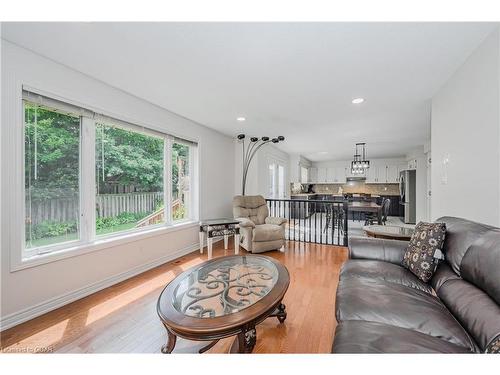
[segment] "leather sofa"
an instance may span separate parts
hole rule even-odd
[[[240,244],[243,248],[252,253],[261,253],[267,251],[276,250],[282,248],[285,243],[285,225],[287,221],[285,218],[275,217],[269,217],[269,211],[266,200],[263,196],[258,195],[256,196],[235,196],[233,199],[233,215],[239,221],[240,233]]]
[[[482,353],[490,351],[494,343],[498,343],[500,336],[500,229],[486,225],[454,217],[442,217],[436,221],[446,223],[447,231],[444,246],[445,261],[441,262],[432,279],[427,284],[421,281],[400,264],[408,242],[366,238],[351,238],[349,248],[349,260],[342,266],[336,298],[336,310],[337,326],[332,349],[332,353]]]

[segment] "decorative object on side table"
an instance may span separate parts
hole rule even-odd
[[[224,238],[224,247],[227,251],[228,245],[228,239],[230,235],[234,235],[235,254],[239,253],[240,234],[239,229],[239,220],[228,218],[222,218],[220,219],[211,219],[200,221],[199,239],[200,245],[200,253],[203,253],[204,241],[205,232],[207,236],[208,259],[212,259],[212,252],[213,238],[223,236]]]
[[[290,279],[288,271],[284,265],[270,257],[255,255],[236,256],[215,257],[182,273],[169,283],[162,292],[157,302],[157,312],[167,332],[167,342],[162,348],[162,353],[170,353],[174,350],[177,337],[200,341],[211,341],[208,345],[199,350],[200,354],[212,347],[221,338],[237,335],[230,352],[251,353],[257,339],[255,326],[269,317],[277,317],[280,323],[284,322],[287,315],[285,306],[282,301],[289,285]]]
[[[285,139],[282,135],[271,139],[265,136],[260,138],[256,137],[250,137],[248,145],[245,145],[246,138],[245,134],[239,134],[237,137],[238,141],[242,144],[242,160],[243,164],[242,177],[242,195],[245,195],[246,185],[246,180],[250,163],[258,150],[266,144],[271,143],[278,143],[284,141]]]

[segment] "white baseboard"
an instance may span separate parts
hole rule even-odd
[[[44,314],[82,298],[106,288],[130,278],[165,263],[185,255],[199,248],[199,242],[189,246],[176,251],[176,252],[166,255],[156,260],[136,267],[130,270],[110,277],[103,280],[54,298],[12,314],[0,318],[0,332]]]

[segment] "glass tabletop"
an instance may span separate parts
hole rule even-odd
[[[276,284],[279,273],[277,267],[270,261],[260,257],[248,256],[222,258],[195,269],[180,281],[173,294],[173,305],[176,310],[187,316],[202,318],[212,318],[236,313],[254,304],[268,294]]]

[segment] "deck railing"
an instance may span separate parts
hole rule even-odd
[[[339,202],[324,200],[277,199],[266,199],[269,210],[269,215],[275,217],[282,217],[287,219],[285,231],[286,239],[296,241],[344,246],[348,246],[348,208],[347,201]]]

